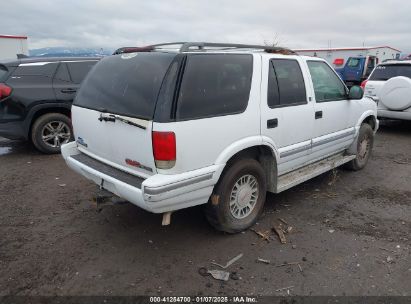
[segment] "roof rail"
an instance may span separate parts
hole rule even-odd
[[[171,42],[169,43],[164,43],[151,45],[143,47],[133,47],[121,48],[117,50],[114,54],[118,54],[130,52],[144,52],[153,51],[156,49],[160,49],[166,47],[175,46],[179,53],[193,51],[217,50],[248,49],[255,49],[262,50],[268,53],[278,53],[286,55],[297,54],[290,49],[281,47],[272,46],[252,45],[244,44],[222,43],[195,42]]]
[[[150,46],[145,46],[147,47],[122,47],[114,51],[112,55],[116,55],[125,53],[142,52],[147,52],[152,51],[155,49]]]
[[[191,50],[196,47],[199,50],[203,50],[207,48],[224,49],[254,49],[263,50],[266,52],[274,53],[295,54],[295,52],[287,48],[281,47],[272,46],[252,45],[244,44],[222,43],[217,43],[197,42],[187,42],[182,45],[179,52],[186,52]]]

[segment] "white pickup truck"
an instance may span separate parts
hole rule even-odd
[[[354,170],[362,169],[368,161],[378,126],[376,102],[369,98],[364,98],[361,87],[352,87],[350,91],[324,59],[299,56],[286,49],[264,46],[206,43],[184,43],[155,45],[104,58],[93,69],[84,81],[72,107],[72,120],[76,141],[62,146],[62,154],[69,167],[94,182],[100,187],[150,212],[164,213],[163,222],[168,223],[172,211],[205,203],[207,220],[218,230],[233,233],[246,229],[255,223],[263,208],[267,191],[278,193],[343,164]]]

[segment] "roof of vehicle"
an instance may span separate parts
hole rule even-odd
[[[82,61],[99,60],[103,57],[26,57],[28,58],[14,59],[10,60],[0,61],[0,64],[11,66],[17,66],[21,64],[35,63],[50,62],[72,61]]]

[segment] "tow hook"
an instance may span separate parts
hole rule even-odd
[[[163,213],[162,226],[166,226],[170,225],[171,221],[171,216],[172,212],[165,212],[167,213]]]
[[[128,202],[121,198],[116,196],[110,192],[104,189],[99,188],[96,193],[92,198],[92,204],[99,212],[101,211],[103,207],[108,206],[125,204]]]

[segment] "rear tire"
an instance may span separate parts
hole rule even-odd
[[[358,137],[357,143],[357,147],[356,158],[348,163],[347,163],[346,167],[351,170],[356,171],[360,170],[364,168],[368,162],[373,147],[374,137],[374,132],[369,124],[365,123],[361,125]]]
[[[262,211],[265,202],[266,194],[266,180],[264,172],[259,162],[253,159],[240,159],[232,165],[224,172],[214,190],[212,197],[206,206],[206,215],[207,219],[212,226],[218,230],[229,233],[235,233],[240,232],[254,225]]]
[[[70,119],[65,115],[58,113],[48,113],[37,118],[32,127],[31,132],[31,140],[34,145],[40,152],[48,154],[52,154],[60,152],[61,145],[70,141],[74,139]]]

